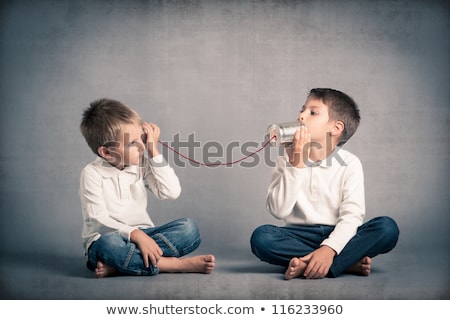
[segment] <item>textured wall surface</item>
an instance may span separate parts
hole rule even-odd
[[[78,194],[79,172],[94,157],[79,133],[81,114],[92,100],[102,97],[116,98],[133,107],[147,120],[161,126],[163,141],[186,140],[192,135],[199,145],[193,152],[197,160],[223,161],[234,160],[261,145],[268,124],[294,120],[310,88],[331,87],[349,93],[361,107],[361,126],[346,148],[359,156],[364,164],[368,218],[388,214],[398,221],[401,233],[398,249],[413,250],[418,247],[434,250],[438,244],[448,251],[449,193],[449,7],[442,1],[70,1],[2,1],[0,8],[0,46],[1,146],[0,161],[1,241],[2,251],[59,252],[81,255],[81,211]],[[270,163],[279,151],[272,148],[241,165],[215,168],[198,167],[165,152],[182,182],[182,195],[175,201],[159,201],[149,194],[149,211],[158,224],[180,217],[190,217],[198,221],[204,241],[200,250],[226,256],[250,254],[249,237],[255,227],[264,223],[277,223],[265,209],[265,197],[270,175]],[[219,145],[225,153],[214,154]],[[205,160],[208,151],[213,157]]]

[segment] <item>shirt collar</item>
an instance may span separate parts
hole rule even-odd
[[[113,166],[101,157],[97,157],[93,163],[98,172],[105,178],[110,178],[114,177],[118,175],[122,172],[124,172],[137,175],[139,172],[139,166],[135,166],[135,165],[126,167],[122,170],[120,170]]]

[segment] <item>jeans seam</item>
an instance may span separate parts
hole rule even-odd
[[[180,255],[177,249],[163,234],[159,233],[158,233],[153,236],[155,236],[162,240],[170,249],[174,254],[177,257],[181,256]]]
[[[190,252],[192,252],[191,248],[199,245],[197,244],[201,241],[200,238],[198,238],[193,242],[192,242],[189,246],[185,248],[185,251]]]
[[[135,245],[136,244],[132,243],[131,242],[130,249],[124,262],[124,268],[128,268],[130,262],[135,250]]]

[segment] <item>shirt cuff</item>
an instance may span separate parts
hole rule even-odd
[[[119,230],[119,233],[122,238],[127,241],[130,241],[130,237],[132,232],[133,231],[137,229],[139,229],[138,228],[130,226],[125,226]]]
[[[155,164],[160,164],[164,163],[164,159],[162,154],[159,154],[157,155],[152,158],[150,158],[150,161]]]
[[[337,256],[338,255],[339,255],[343,249],[345,245],[335,243],[329,239],[328,238],[324,240],[320,245],[325,245],[329,247],[335,251]]]

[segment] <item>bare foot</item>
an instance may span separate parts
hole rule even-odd
[[[184,272],[192,272],[205,273],[207,274],[212,273],[215,267],[215,257],[212,255],[200,255],[202,256],[197,256],[179,259],[182,262],[186,265],[186,268]]]
[[[95,274],[97,278],[101,278],[106,277],[113,276],[117,274],[118,274],[118,270],[113,267],[105,264],[100,261],[98,261],[95,270]]]
[[[353,274],[364,276],[369,276],[371,271],[371,258],[367,256],[363,258],[362,258],[348,269],[346,271]]]
[[[179,272],[200,273],[211,274],[215,267],[215,257],[210,254],[207,255],[202,255],[183,258],[167,257],[162,257],[159,262],[158,265],[160,272]]]
[[[295,257],[290,260],[289,265],[285,273],[285,279],[288,280],[298,277],[302,276],[304,271],[305,271],[307,264],[299,259]]]

